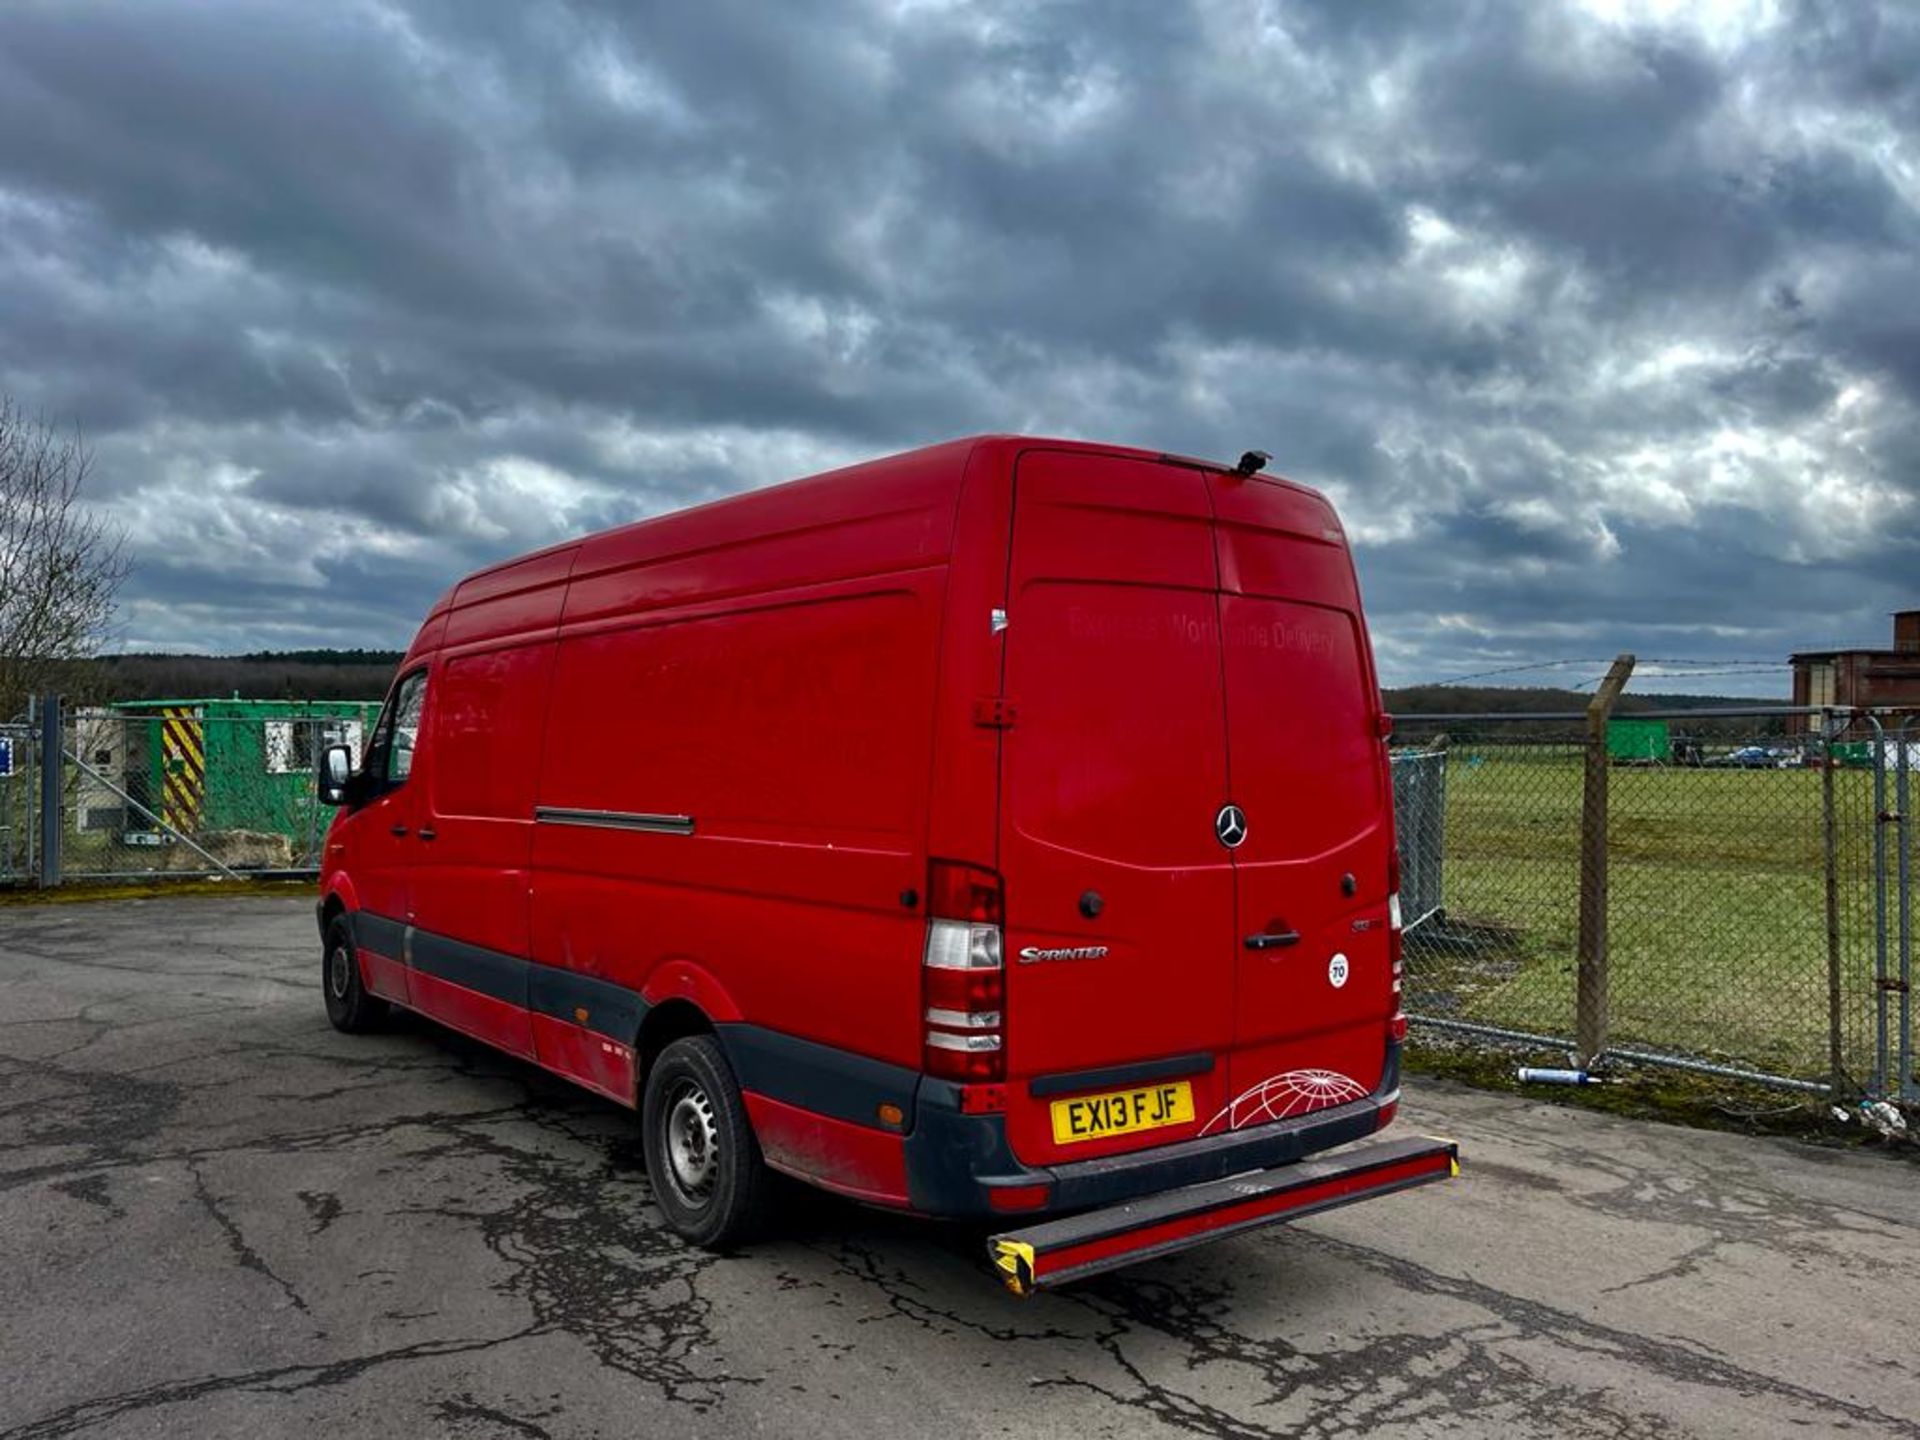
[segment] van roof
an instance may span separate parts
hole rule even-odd
[[[631,536],[679,529],[676,548],[694,549],[729,538],[735,522],[747,525],[768,508],[796,498],[802,488],[832,486],[845,508],[853,511],[886,506],[905,486],[923,494],[931,473],[941,474],[957,490],[974,450],[981,445],[1072,450],[1228,472],[1233,467],[1223,462],[1123,445],[1012,433],[987,433],[948,441],[717,498],[692,507],[665,512],[514,556],[470,573],[447,590],[430,609],[427,618],[476,598],[475,590],[491,594],[516,587],[507,572],[550,577],[553,566],[531,563],[571,554],[591,542],[597,550]],[[1315,490],[1265,471],[1255,479],[1316,495]],[[475,582],[506,581],[506,585]]]

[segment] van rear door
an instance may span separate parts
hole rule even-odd
[[[1023,1162],[1084,1159],[1190,1137],[1225,1103],[1226,1053],[1232,1044],[1237,941],[1232,862],[1213,825],[1227,792],[1226,718],[1222,699],[1217,567],[1207,476],[1193,469],[1078,450],[1023,451],[1016,468],[1003,695],[1014,710],[1004,738],[1001,865],[1006,895],[1006,1035],[1010,1141]],[[1181,1111],[1156,1102],[1133,1119],[1171,1120],[1148,1128],[1114,1126],[1118,1102],[1066,1111],[1067,1098],[1122,1095],[1165,1085],[1184,1087]]]
[[[1246,837],[1234,851],[1238,905],[1238,992],[1230,1080],[1235,1128],[1361,1098],[1377,1087],[1384,1063],[1386,1025],[1394,1010],[1387,908],[1392,830],[1380,704],[1347,543],[1330,506],[1308,491],[1268,480],[1211,475],[1219,554],[1225,691],[1234,802],[1245,812]]]

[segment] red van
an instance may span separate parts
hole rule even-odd
[[[1401,1037],[1398,901],[1387,735],[1348,548],[1334,510],[1315,492],[1257,470],[1110,446],[993,436],[954,442],[751,493],[549,548],[463,579],[434,606],[411,646],[357,773],[343,747],[323,759],[321,793],[340,809],[327,838],[319,911],[328,1017],[351,1032],[397,1003],[639,1110],[652,1188],[670,1226],[696,1245],[729,1246],[765,1219],[774,1170],[871,1204],[935,1215],[1037,1221],[991,1242],[1011,1286],[1028,1290],[1230,1231],[1454,1173],[1444,1141],[1379,1142],[1333,1159],[1304,1157],[1372,1135],[1396,1112]]]

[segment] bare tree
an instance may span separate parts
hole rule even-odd
[[[73,664],[97,653],[109,631],[118,591],[128,571],[123,532],[82,505],[79,497],[91,469],[91,455],[80,435],[24,413],[12,399],[0,395],[0,721],[22,710],[27,696],[69,678]]]

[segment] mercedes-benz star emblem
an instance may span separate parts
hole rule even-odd
[[[1247,822],[1243,811],[1237,805],[1227,804],[1221,808],[1216,817],[1216,835],[1222,845],[1228,848],[1235,848],[1243,843],[1247,835]]]

